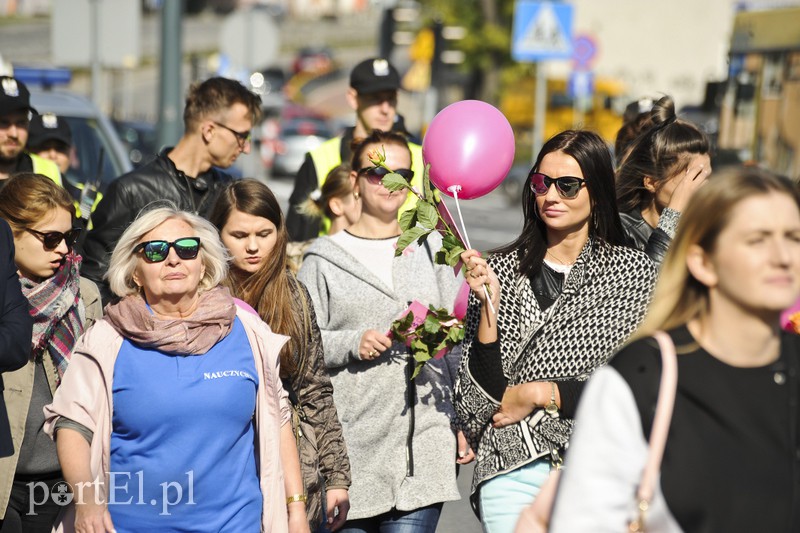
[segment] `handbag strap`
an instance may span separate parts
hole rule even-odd
[[[664,451],[671,421],[676,393],[678,372],[675,346],[670,336],[663,331],[656,331],[653,335],[659,345],[662,361],[662,369],[655,415],[651,431],[648,456],[637,492],[640,508],[643,502],[646,508],[653,496],[656,480],[659,474]]]

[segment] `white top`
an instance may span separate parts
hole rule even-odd
[[[559,263],[554,262],[546,259],[543,261],[553,270],[558,273],[563,274],[565,279],[567,278],[571,270],[573,265],[566,265]]]
[[[614,368],[607,366],[597,370],[589,381],[581,398],[563,472],[560,479],[549,531],[553,533],[568,533],[581,532],[608,533],[626,531],[628,522],[637,516],[635,496],[647,456],[648,444],[644,439],[638,410],[634,396],[624,379]],[[679,533],[681,529],[667,507],[659,481],[655,488],[653,499],[646,515],[646,530],[667,533]]]
[[[392,265],[398,236],[382,239],[371,239],[354,236],[345,229],[329,237],[346,250],[389,288],[394,290]]]

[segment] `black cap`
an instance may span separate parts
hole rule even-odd
[[[66,120],[58,117],[52,113],[46,113],[39,115],[34,115],[30,121],[27,145],[31,148],[36,148],[48,141],[55,140],[62,142],[68,146],[72,145],[72,139],[71,130]]]
[[[26,110],[35,113],[37,112],[30,104],[30,93],[24,83],[12,77],[6,76],[0,76],[0,115],[6,115],[18,111]]]
[[[381,58],[370,58],[356,65],[351,72],[350,79],[350,86],[360,94],[367,94],[390,90],[400,90],[400,76],[395,67],[390,64],[388,60]]]

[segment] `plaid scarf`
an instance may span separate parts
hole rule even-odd
[[[39,360],[46,350],[50,355],[58,372],[57,386],[67,366],[77,338],[84,332],[85,313],[80,307],[80,284],[79,269],[82,258],[71,251],[65,258],[63,263],[53,276],[38,283],[22,276],[19,277],[23,293],[29,301],[29,311],[34,321],[31,345],[31,360]]]

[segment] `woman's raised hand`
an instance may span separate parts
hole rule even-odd
[[[682,212],[686,207],[693,194],[704,184],[706,179],[711,174],[711,166],[701,164],[690,165],[685,172],[683,177],[677,176],[668,179],[680,179],[674,190],[667,207],[679,212]]]
[[[461,259],[465,266],[465,278],[472,291],[482,303],[486,304],[486,292],[483,285],[488,285],[489,292],[494,309],[498,308],[500,296],[500,286],[497,277],[479,251],[471,249],[461,253]]]
[[[387,335],[371,328],[363,333],[359,346],[359,355],[361,359],[367,361],[375,359],[391,347],[392,341]]]

